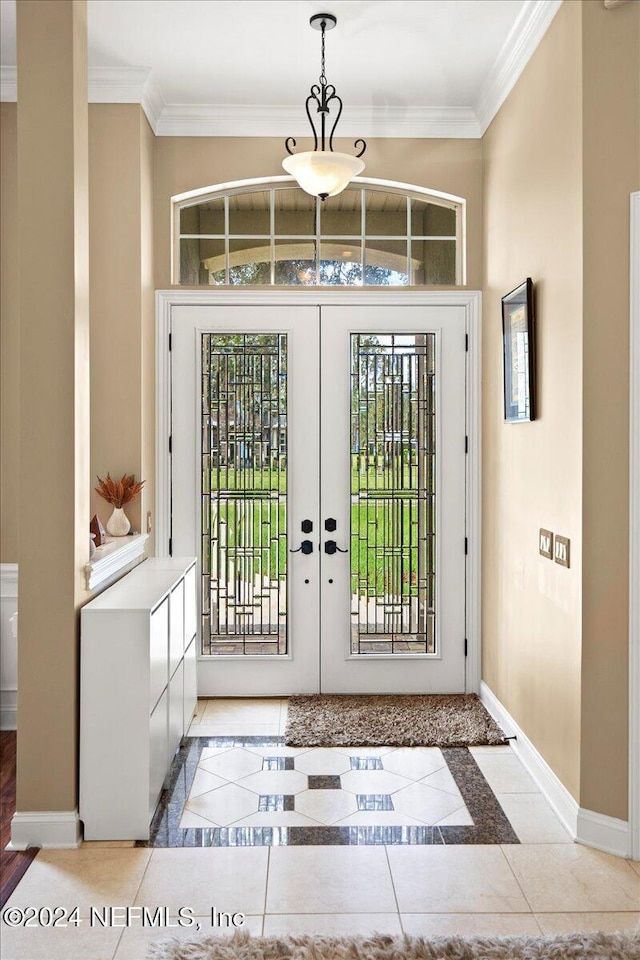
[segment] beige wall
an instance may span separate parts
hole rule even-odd
[[[565,3],[484,138],[484,319],[483,676],[583,808],[624,820],[627,816],[628,710],[629,194],[640,185],[640,3],[607,12],[601,3]],[[537,292],[539,421],[529,425],[502,424],[500,297],[528,274],[535,279]],[[537,556],[537,530],[541,525],[572,538],[572,568],[568,571]]]
[[[599,3],[586,3],[583,7],[583,216],[584,220],[583,435],[583,539],[584,563],[582,609],[583,633],[582,688],[581,806],[606,815],[627,819],[628,736],[627,701],[628,696],[629,470],[629,194],[640,188],[640,3],[631,3],[609,12]]]
[[[582,417],[582,177],[581,4],[568,2],[561,9],[484,138],[483,451],[483,677],[575,798],[580,798]],[[538,420],[530,424],[503,423],[501,297],[530,275],[536,285],[538,372]],[[538,555],[538,527],[544,527],[571,538],[572,560],[568,570]]]
[[[171,285],[170,262],[170,234],[171,196],[190,190],[234,180],[284,175],[281,163],[285,155],[283,139],[158,137],[156,143],[155,240],[157,288],[164,289]],[[477,289],[481,286],[482,145],[480,140],[462,140],[379,139],[369,141],[365,156],[366,166],[363,176],[399,181],[435,189],[467,199],[467,286]],[[336,141],[337,149],[354,151],[352,141]]]
[[[17,167],[16,132],[17,110],[15,103],[0,103],[0,372],[0,563],[18,563],[18,511],[19,393],[19,265],[17,195]]]
[[[17,133],[18,177],[18,223],[38,226],[36,237],[31,229],[19,231],[20,335],[20,420],[18,520],[19,536],[19,717],[17,745],[17,811],[73,811],[77,798],[79,608],[86,599],[84,568],[89,556],[87,521],[89,506],[89,310],[87,36],[85,0],[17,0],[18,83],[20,90]]]
[[[93,489],[97,475],[119,477],[126,472],[148,481],[141,498],[125,508],[134,530],[146,530],[146,514],[153,504],[153,419],[149,423],[148,382],[153,383],[153,367],[149,368],[149,357],[154,355],[152,251],[149,237],[152,228],[153,134],[139,105],[93,104],[89,107],[90,179],[91,339],[91,513],[98,513],[105,524],[113,509]]]

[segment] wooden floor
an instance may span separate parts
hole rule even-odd
[[[8,851],[4,849],[10,838],[11,819],[15,810],[16,788],[16,731],[0,731],[0,907],[4,905],[37,853],[38,849],[30,849],[26,851]]]

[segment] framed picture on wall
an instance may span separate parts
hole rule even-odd
[[[504,375],[504,418],[506,422],[532,421],[536,419],[535,388],[535,350],[533,284],[531,278],[527,278],[524,282],[502,298],[503,355]]]

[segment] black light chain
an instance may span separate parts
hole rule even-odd
[[[321,85],[326,85],[327,81],[325,73],[325,31],[326,23],[323,19],[321,22],[321,73],[319,78]]]

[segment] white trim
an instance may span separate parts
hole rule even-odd
[[[493,118],[508,95],[560,7],[562,0],[527,0],[480,89],[477,103],[472,106],[430,106],[410,105],[394,106],[350,105],[341,119],[340,136],[374,138],[481,138]],[[128,66],[124,67],[90,67],[88,73],[88,102],[109,103],[140,103],[156,136],[231,136],[238,137],[309,136],[309,129],[302,105],[167,104],[153,71],[149,67]],[[0,101],[17,101],[16,66],[3,66],[0,71]]]
[[[2,563],[0,566],[0,599],[11,598],[17,598],[18,594],[18,563]]]
[[[303,290],[256,290],[218,291],[206,289],[161,290],[156,292],[156,556],[163,557],[169,556],[170,516],[170,457],[168,444],[171,421],[170,398],[170,359],[168,347],[172,308],[176,306],[201,305],[231,306],[235,305],[282,306],[299,304],[327,306],[390,305],[463,306],[466,311],[466,328],[469,335],[469,356],[467,408],[468,413],[469,453],[467,460],[467,526],[469,545],[467,568],[466,601],[469,654],[467,664],[467,688],[471,691],[479,691],[481,662],[480,608],[481,506],[480,496],[481,468],[480,406],[481,402],[481,292],[467,290],[427,291],[367,290],[352,288],[341,290],[310,288]]]
[[[49,849],[63,849],[79,847],[81,842],[80,823],[77,809],[72,811],[40,811],[18,812],[14,813],[11,823],[11,840],[5,849],[12,850],[25,850],[31,847],[37,847]]]
[[[466,508],[466,529],[469,546],[466,568],[466,617],[468,648],[466,668],[466,689],[468,693],[480,693],[481,668],[481,584],[482,458],[482,320],[481,316],[482,300],[480,293],[477,297],[467,305],[466,331],[469,339],[467,356],[466,403],[466,418],[468,434]]]
[[[157,136],[268,137],[310,137],[308,121],[300,105],[224,104],[166,104],[157,122],[156,132]],[[474,110],[467,106],[356,106],[350,105],[340,120],[340,137],[391,138],[479,138],[481,133]]]
[[[148,533],[116,538],[109,538],[105,545],[97,548],[95,557],[87,563],[85,569],[86,585],[88,589],[94,590],[112,583],[144,555],[145,543],[148,538]]]
[[[481,699],[487,710],[502,728],[507,736],[514,735],[517,739],[510,741],[512,748],[574,840],[577,835],[579,804],[559,779],[531,741],[484,681],[480,685],[480,693]]]
[[[480,130],[480,137],[484,134],[514,86],[547,30],[562,4],[562,0],[527,0],[522,10],[505,41],[481,89],[475,105],[475,111]]]
[[[625,821],[593,812],[584,808],[580,808],[578,815],[577,831],[578,829],[577,841],[582,844],[621,857],[629,857],[629,845],[630,837],[629,824]]]
[[[17,710],[17,689],[0,687],[0,730],[7,731],[12,731],[17,730],[17,721],[18,717]]]
[[[631,856],[636,860],[640,860],[640,191],[630,194],[630,353],[631,360],[630,383],[630,600],[629,623],[629,814]]]
[[[145,86],[151,74],[150,67],[90,67],[88,73],[88,99],[90,103],[141,103],[143,99]]]
[[[157,136],[157,130],[159,122],[166,105],[161,89],[154,75],[150,74],[145,82],[141,101],[141,105],[153,131]]]
[[[17,102],[17,67],[2,65],[0,68],[0,102]]]
[[[268,185],[290,184],[297,185],[295,178],[288,175],[276,175],[278,176],[251,178],[227,182],[201,187],[172,196],[171,200],[172,206],[181,205],[188,200],[194,200],[203,201],[215,195],[240,191],[244,190],[250,192],[254,189],[264,188]],[[405,182],[367,177],[354,177],[350,184],[365,187],[371,186],[405,193],[416,194],[458,205],[466,205],[466,198],[429,188]]]
[[[0,615],[1,619],[0,682],[0,730],[17,730],[17,616],[18,594],[18,563],[2,563],[0,567]]]
[[[156,291],[156,445],[155,494],[155,556],[160,557],[169,557],[169,542],[171,535],[171,456],[169,452],[169,440],[171,429],[171,359],[169,347],[169,338],[171,326],[171,308],[181,301],[172,296],[172,292]]]

